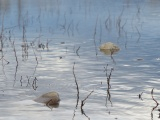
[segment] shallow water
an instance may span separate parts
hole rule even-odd
[[[0,80],[0,119],[15,120],[26,120],[30,119],[49,120],[59,120],[68,119],[79,120],[83,119],[98,120],[125,120],[123,119],[131,120],[155,120],[159,119],[159,106],[156,106],[156,102],[159,103],[160,93],[159,85],[160,45],[159,37],[160,23],[159,7],[160,1],[156,0],[123,0],[119,1],[115,0],[76,0],[78,1],[70,0],[29,0],[25,1],[21,0],[0,0],[0,28],[3,43],[3,47],[0,46],[1,51]],[[51,91],[57,91],[61,99],[59,106],[55,108],[48,107],[32,100],[43,94]],[[106,42],[112,42],[118,45],[121,49],[118,53],[111,56],[103,53],[99,51],[99,46]],[[81,101],[86,99],[85,105],[81,108]],[[107,78],[111,74],[110,83],[111,84],[107,84]],[[86,98],[92,91],[94,92],[87,98]],[[45,45],[44,49],[39,45]],[[150,93],[154,87],[153,94]],[[115,68],[112,72],[110,68]],[[77,90],[76,81],[79,89]],[[25,43],[28,47],[24,47]],[[110,85],[111,89],[107,88]]]

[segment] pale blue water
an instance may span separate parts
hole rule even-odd
[[[103,0],[98,1],[96,0],[34,0],[0,0],[0,26],[2,33],[4,46],[1,53],[0,59],[1,63],[0,68],[0,119],[13,120],[32,120],[36,119],[43,120],[68,120],[72,119],[77,120],[87,119],[94,120],[125,120],[157,120],[159,116],[158,105],[152,112],[152,109],[156,106],[156,102],[152,99],[151,92],[152,88],[154,88],[153,98],[159,103],[160,84],[159,79],[160,72],[159,68],[160,62],[160,39],[159,35],[160,27],[160,9],[159,7],[160,1],[156,0]],[[58,108],[51,109],[39,103],[32,101],[38,96],[49,91],[56,91],[59,93],[61,100]],[[120,47],[120,51],[111,57],[104,54],[99,51],[99,46],[106,42],[112,42],[116,44]],[[107,100],[107,81],[105,68],[108,63],[107,72],[109,76],[111,68],[115,68],[112,72],[110,83],[111,87],[110,92],[111,98]],[[75,67],[74,71],[79,87],[79,100],[77,106],[77,92],[75,80],[73,73],[73,66],[75,61]],[[81,100],[84,100],[93,89],[94,91],[87,100],[83,108],[84,114],[81,113]],[[24,51],[21,46],[24,40],[29,45],[28,50]],[[42,44],[46,45],[48,41],[48,48],[38,48],[38,44]],[[141,99],[137,96],[143,92]],[[34,82],[36,76],[38,81]],[[14,46],[16,53],[15,57]],[[17,55],[18,65],[16,60]],[[13,40],[15,44],[13,47]]]

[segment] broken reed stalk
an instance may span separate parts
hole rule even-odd
[[[33,73],[33,77],[35,73],[38,65],[38,59],[34,50],[33,45],[32,47],[35,58],[37,64],[36,64],[34,72]]]
[[[96,36],[97,30],[97,28],[98,16],[97,17],[95,26],[94,33],[94,41]]]
[[[125,26],[127,22],[127,18],[124,24],[123,24],[121,28],[124,29],[124,25]]]
[[[121,32],[121,27],[122,29],[121,24],[121,18],[123,14],[124,10],[124,6],[117,20],[118,32],[120,38]]]
[[[112,73],[112,71],[115,69],[113,68],[112,67],[109,75],[107,78],[107,82],[109,90],[111,88],[110,81]]]
[[[139,99],[141,99],[143,102],[142,96],[143,92],[142,92],[138,95]]]
[[[22,87],[22,75],[20,81]]]
[[[137,11],[136,15],[139,20],[140,18],[140,16],[141,8],[137,3]]]
[[[72,34],[73,37],[74,35],[73,31],[74,31],[73,19],[68,26],[67,31],[69,37],[70,37],[70,33],[69,30],[71,30]],[[71,27],[72,25],[72,29]]]
[[[50,42],[52,41],[47,39],[47,41],[46,45],[47,51],[49,51],[49,47],[48,47]]]
[[[80,46],[79,46],[76,51],[77,56],[79,56],[79,53],[78,52],[80,48]]]
[[[85,113],[83,109],[83,107],[85,104],[85,102],[94,91],[94,90],[90,92],[85,99],[81,101],[81,113],[85,115],[88,119],[90,119]]]
[[[38,87],[36,83],[38,80],[35,76],[35,79],[33,80],[32,87],[35,91]]]
[[[110,81],[112,73],[112,72],[114,69],[112,67],[109,75],[107,78],[107,87],[108,85],[107,92],[107,97],[111,104],[112,105],[111,97],[110,90],[111,88]]]
[[[33,52],[38,66],[38,60],[35,52],[33,46],[32,45]]]
[[[100,45],[101,44],[102,34],[102,28],[101,19],[100,22],[100,39],[99,37],[100,41]]]
[[[11,63],[5,59],[3,55],[0,59],[1,60],[3,60],[7,62],[7,64]]]
[[[75,68],[75,63],[74,61],[73,70],[73,74],[75,81],[77,92],[77,99],[76,108],[77,108],[79,100],[79,88],[78,84],[74,70]]]
[[[139,36],[137,40],[137,44],[138,43],[141,37],[141,35],[137,27],[135,25],[135,27],[137,31]]]
[[[80,22],[79,21],[76,25],[75,30],[76,28],[77,33],[79,33],[79,27],[78,29],[79,25]]]
[[[108,63],[105,68],[104,66],[105,71],[104,69],[104,72],[106,72],[107,82],[107,91],[106,104],[107,106],[107,100],[109,100],[112,106],[111,96],[110,91],[111,88],[110,81],[112,73],[112,72],[114,69],[112,67],[109,75],[108,77],[107,71]]]
[[[76,110],[78,106],[79,100],[79,88],[78,84],[74,70],[75,70],[75,63],[74,61],[73,70],[73,74],[75,81],[77,92],[77,100],[75,108],[73,115],[73,116],[72,120],[74,120]]]
[[[4,26],[4,17],[5,13],[4,12],[2,19],[2,24],[0,36],[1,47],[0,50],[1,52],[3,49],[3,38]]]
[[[26,61],[28,57],[28,43],[26,37],[26,29],[25,20],[23,19],[22,33],[22,41],[23,39],[22,44],[22,59],[23,57]]]
[[[95,27],[94,32],[94,36],[93,36],[95,48],[96,55],[96,57],[98,53],[97,52],[97,47],[96,42],[95,38],[96,40],[95,36],[96,38],[97,28],[98,16],[97,17]]]
[[[156,104],[157,105],[153,108],[152,112],[159,104],[155,98],[153,97],[153,93],[154,87],[151,92],[152,99]]]
[[[0,60],[2,60],[2,70],[5,77],[7,80],[7,78],[5,71],[4,59],[5,60],[3,57],[4,57],[3,52],[2,50],[1,55],[2,53],[2,57]],[[6,63],[9,64],[9,63],[10,62]]]
[[[30,77],[26,76],[28,81],[27,84],[26,88],[27,87],[28,87],[29,84],[30,86],[30,81],[31,75]]]
[[[41,39],[39,38],[43,36],[44,35],[40,35],[34,39],[30,44],[31,44],[31,46],[35,45],[35,42],[38,40],[36,39]]]
[[[18,66],[18,59],[15,47],[14,40],[13,42],[13,49],[15,56],[17,64]]]
[[[108,32],[109,30],[109,26],[110,14],[109,15],[105,21],[105,27]]]
[[[13,49],[15,56],[17,65],[16,63],[16,69],[14,77],[15,78],[13,86],[15,85],[16,78],[17,74],[18,66],[18,59],[15,47],[14,40],[13,43]]]
[[[110,50],[111,54],[110,56],[114,64],[116,64],[116,62],[113,57],[112,54],[113,56],[114,50],[110,49],[112,50]]]
[[[125,31],[125,39],[126,37],[125,45],[125,49],[127,49],[127,41],[128,43],[127,31]]]
[[[151,91],[152,100],[156,103],[156,106],[152,108],[151,115],[152,120],[153,118],[153,111],[158,107],[159,103],[157,101],[153,96],[153,93],[154,87]]]
[[[85,102],[94,91],[94,90],[90,92],[85,99],[81,101],[81,109],[82,109],[85,103]]]
[[[64,13],[64,24],[59,26],[61,26],[61,29],[59,30],[64,30],[64,31],[63,35],[66,31],[66,13]]]

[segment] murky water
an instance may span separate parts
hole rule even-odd
[[[125,120],[156,120],[160,118],[159,116],[160,88],[159,78],[160,72],[159,68],[160,62],[160,39],[159,35],[160,27],[160,9],[159,7],[160,1],[156,0],[123,0],[119,1],[115,0],[61,0],[13,0],[0,0],[0,27],[1,34],[0,59],[1,63],[0,68],[0,119],[13,120],[32,120],[36,119],[43,120],[45,119],[50,120],[80,120],[84,119],[97,120]],[[32,100],[43,94],[51,91],[57,91],[61,99],[60,104],[54,108],[48,107]],[[106,42],[112,42],[118,45],[121,49],[118,53],[111,56],[103,53],[99,51],[99,46]],[[83,99],[85,103],[83,107],[82,104]],[[108,82],[110,76],[110,82]],[[78,85],[77,89],[76,81]]]

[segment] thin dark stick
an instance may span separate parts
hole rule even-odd
[[[73,116],[72,120],[74,120],[76,110],[78,106],[79,100],[79,88],[76,77],[74,70],[75,68],[75,63],[74,61],[73,70],[73,74],[75,81],[77,92],[77,100],[75,108],[73,115]]]
[[[17,64],[18,66],[18,58],[16,52],[15,45],[14,44],[14,40],[13,42],[13,51],[14,51]]]
[[[139,36],[137,42],[138,43],[141,37],[141,35],[137,27],[135,26]]]
[[[30,86],[30,79],[31,77],[26,76],[28,81],[27,84],[26,88],[27,87],[28,87],[29,84]]]
[[[94,35],[94,39],[93,37],[94,41],[95,49],[96,55],[96,57],[98,53],[97,52],[97,47],[95,37],[96,37],[97,29],[98,15],[97,17],[95,26]]]
[[[38,60],[35,52],[33,47],[32,45],[33,52],[37,63],[35,67],[35,69],[33,73],[33,77],[35,73],[38,65]]]
[[[79,88],[75,74],[74,70],[75,68],[75,63],[74,61],[73,69],[73,73],[76,85],[77,93],[77,101],[76,108],[77,108],[79,100]]]
[[[154,87],[151,92],[152,99],[156,104],[156,106],[152,108],[151,115],[152,120],[153,118],[153,111],[157,108],[159,104],[155,98],[153,97],[153,93]]]
[[[35,91],[38,87],[36,83],[38,80],[35,76],[35,79],[33,81],[32,86]]]
[[[87,97],[83,100],[81,102],[81,113],[87,117],[89,119],[87,120],[91,120],[90,119],[85,113],[83,109],[83,107],[85,103],[85,102],[94,91],[91,91]]]
[[[22,75],[20,81],[22,87]]]
[[[83,100],[81,102],[81,109],[82,109],[85,103],[85,102],[94,91],[91,91],[89,95]]]
[[[80,48],[80,45],[76,51],[77,56],[79,56],[78,52]]]
[[[100,21],[100,43],[101,45],[102,34],[102,30],[101,19]]]
[[[16,69],[14,77],[15,78],[14,82],[14,86],[13,84],[14,87],[16,79],[18,67],[18,59],[15,47],[14,40],[13,42],[13,49],[15,56],[17,64],[16,65]]]

